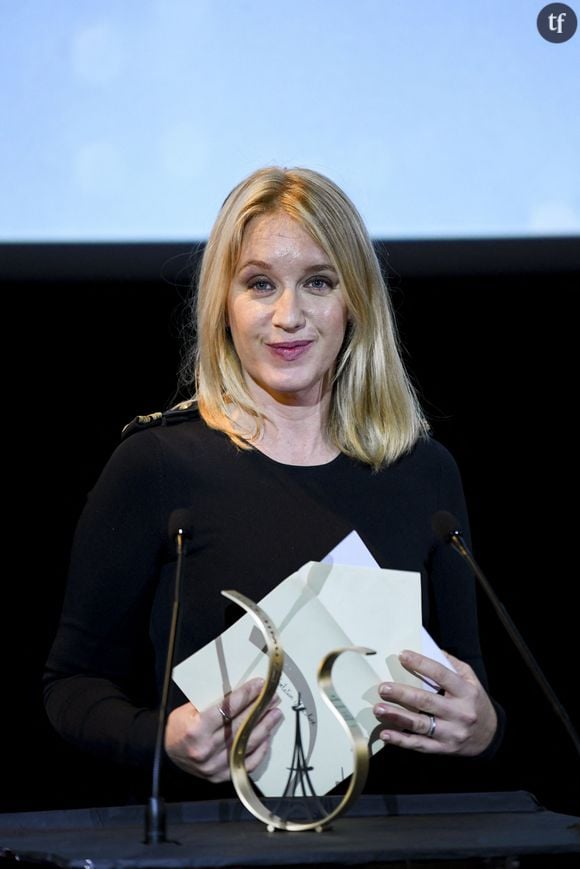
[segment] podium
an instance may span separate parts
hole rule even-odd
[[[114,807],[22,813],[0,815],[0,869],[47,866],[62,869],[191,869],[195,867],[297,866],[320,867],[356,866],[375,867],[458,867],[479,866],[494,867],[580,867],[580,817],[554,813],[542,807],[528,792],[496,792],[486,793],[362,796],[350,810],[323,833],[270,833],[236,800],[168,804],[168,844],[144,845],[144,810],[143,806]],[[324,798],[330,807],[334,798]]]

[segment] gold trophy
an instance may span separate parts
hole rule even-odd
[[[268,658],[268,672],[261,692],[234,738],[230,755],[230,769],[233,784],[240,800],[246,808],[272,832],[276,829],[291,831],[315,830],[320,832],[342,813],[357,799],[365,784],[368,772],[369,752],[367,741],[355,719],[334,690],[331,676],[334,663],[342,653],[351,652],[367,655],[376,654],[372,649],[356,646],[340,648],[329,652],[319,664],[317,680],[323,699],[340,723],[352,745],[354,766],[348,789],[337,806],[327,813],[314,792],[308,776],[308,768],[302,761],[299,714],[302,709],[299,698],[295,706],[297,726],[296,746],[288,784],[284,796],[293,796],[297,779],[309,786],[311,794],[316,800],[320,816],[304,821],[287,820],[266,807],[257,793],[245,767],[245,757],[247,745],[252,729],[267,708],[277,689],[283,670],[284,654],[277,629],[266,613],[252,601],[237,591],[222,591],[222,595],[241,606],[254,620],[264,636]]]

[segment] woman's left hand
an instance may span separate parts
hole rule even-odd
[[[385,727],[379,734],[385,743],[421,752],[474,756],[484,751],[492,741],[497,725],[497,716],[489,697],[470,666],[452,656],[447,655],[456,672],[431,659],[413,651],[404,651],[399,657],[402,666],[410,672],[424,677],[440,686],[444,693],[437,693],[399,683],[385,682],[378,687],[382,701],[374,705],[374,714]]]

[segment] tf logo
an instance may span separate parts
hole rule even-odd
[[[568,41],[575,33],[577,28],[577,18],[573,9],[568,5],[561,3],[551,3],[543,8],[538,15],[537,20],[537,27],[539,32],[544,39],[553,43],[559,43]]]

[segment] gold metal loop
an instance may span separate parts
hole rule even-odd
[[[245,757],[247,744],[253,728],[267,708],[276,691],[283,670],[284,654],[277,629],[265,612],[248,598],[236,591],[221,591],[222,595],[240,605],[254,620],[264,635],[269,663],[267,676],[262,690],[234,738],[230,755],[230,770],[233,784],[240,800],[250,812],[267,826],[268,832],[277,829],[292,831],[321,830],[342,813],[356,799],[363,789],[368,774],[369,754],[367,740],[356,721],[334,689],[331,676],[335,661],[343,652],[351,651],[366,655],[375,654],[373,650],[363,647],[346,647],[335,650],[326,655],[320,664],[317,677],[323,699],[341,724],[352,744],[354,769],[347,791],[338,805],[328,814],[320,818],[303,822],[286,820],[268,809],[258,797],[245,766]]]

